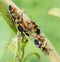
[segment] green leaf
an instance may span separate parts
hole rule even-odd
[[[37,56],[38,59],[40,59],[40,55],[36,52],[34,52],[29,54],[24,58],[23,62],[26,62],[27,59],[33,55]]]
[[[60,17],[60,8],[52,7],[54,8],[51,8],[48,12],[49,15],[51,15],[55,16]]]
[[[7,49],[8,47],[14,54],[15,50],[15,49],[13,45],[12,44],[8,44],[10,45],[7,45]]]
[[[15,35],[15,34],[8,25],[5,21],[3,17],[1,15],[0,20],[1,20],[0,23],[0,60],[4,59],[1,57],[3,56],[4,58],[3,54],[7,54],[8,53],[4,52],[6,50],[7,44],[11,42],[11,40]],[[0,61],[1,62],[8,62],[6,61]],[[7,58],[7,57],[8,56],[4,57]]]

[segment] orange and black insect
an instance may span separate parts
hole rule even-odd
[[[14,22],[19,32],[21,32],[21,36],[24,32],[27,36],[30,36],[29,30],[31,30],[32,29],[36,35],[36,38],[34,40],[35,45],[39,46],[37,47],[41,49],[42,49],[42,50],[47,52],[47,47],[46,49],[47,43],[45,47],[44,44],[44,37],[40,36],[41,31],[40,30],[36,24],[34,23],[36,22],[31,21],[32,26],[30,28],[28,27],[28,23],[26,21],[27,25],[26,26],[23,19],[23,15],[21,15],[18,13],[16,8],[11,6],[12,5],[9,5],[9,9],[11,17],[13,24]],[[43,48],[43,46],[44,46],[44,47]]]

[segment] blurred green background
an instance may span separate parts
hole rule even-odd
[[[35,21],[37,25],[41,28],[41,30],[47,37],[51,42],[53,46],[54,46],[60,56],[60,26],[59,28],[60,24],[60,18],[58,17],[48,15],[49,8],[50,9],[55,7],[60,8],[60,0],[12,0],[13,2],[23,10],[24,10],[27,15],[34,21]],[[13,58],[14,56],[9,49],[6,48],[7,43],[11,41],[12,39],[12,37],[13,39],[16,34],[14,32],[6,22],[6,18],[5,20],[6,17],[4,18],[3,14],[0,12],[0,62],[10,62],[10,60],[13,62]],[[41,49],[36,48],[36,47],[33,42],[34,41],[29,40],[28,44],[27,44],[25,52],[25,56],[30,53],[35,51],[39,53],[41,57],[40,61],[39,59],[38,61],[37,57],[34,56],[34,55],[26,61],[29,62],[50,62],[48,58],[47,60],[47,57],[39,50]],[[3,11],[5,11],[4,9]]]

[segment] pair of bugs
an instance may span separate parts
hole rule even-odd
[[[41,33],[39,28],[38,27],[35,23],[36,22],[31,21],[27,21],[29,20],[25,21],[23,19],[23,13],[19,14],[19,13],[16,8],[10,5],[9,6],[9,10],[11,17],[12,23],[15,23],[16,26],[18,31],[21,33],[22,39],[23,39],[24,35],[28,35],[26,36],[32,36],[29,34],[34,33],[35,34],[34,37],[35,37],[34,42],[36,46],[37,44],[38,49],[39,48],[44,52],[48,54],[49,54],[47,47],[46,49],[47,43],[44,43],[45,38],[42,36],[40,36],[40,32]],[[25,40],[28,41],[28,40],[29,39]],[[23,32],[24,34],[23,36]]]

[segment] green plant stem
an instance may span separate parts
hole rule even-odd
[[[23,47],[22,52],[21,62],[22,62],[24,55],[24,51],[25,51]]]
[[[17,57],[18,47],[18,39],[17,39],[15,47],[15,55],[14,62],[16,62]]]
[[[18,61],[21,62],[22,62],[22,61],[24,57],[24,48],[21,49],[22,53],[21,56],[18,57]]]

